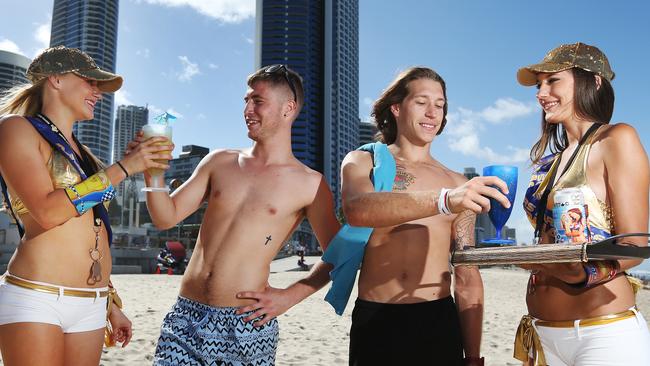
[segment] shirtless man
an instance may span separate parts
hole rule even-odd
[[[248,78],[244,114],[249,136],[254,142],[252,148],[244,150],[220,150],[212,152],[204,158],[190,178],[170,196],[166,193],[154,192],[147,194],[147,205],[154,224],[162,230],[172,227],[196,210],[204,200],[208,204],[194,251],[182,280],[179,299],[164,319],[153,365],[207,364],[226,363],[230,365],[269,365],[274,363],[278,339],[278,325],[275,316],[287,309],[267,309],[255,299],[237,295],[240,291],[267,292],[270,263],[299,223],[307,217],[320,244],[325,247],[340,226],[334,214],[332,194],[323,176],[305,166],[293,156],[291,146],[291,125],[298,115],[304,99],[302,83],[299,75],[280,64],[258,70]],[[292,303],[315,292],[314,283],[322,284],[327,281],[327,271],[320,262],[307,278],[282,291],[290,293]],[[253,305],[254,311],[240,314],[239,307]]]
[[[373,113],[383,139],[396,161],[397,171],[392,192],[375,192],[370,177],[373,164],[371,153],[355,150],[345,157],[342,168],[342,196],[345,215],[350,225],[374,228],[366,247],[358,285],[359,292],[352,315],[350,338],[350,365],[414,365],[418,364],[455,365],[481,365],[480,349],[483,309],[483,284],[477,267],[458,267],[450,274],[449,258],[451,249],[474,245],[475,213],[489,211],[489,195],[509,208],[508,199],[491,185],[507,192],[505,183],[494,177],[478,177],[468,182],[463,175],[451,171],[431,156],[430,147],[435,137],[441,133],[446,122],[447,103],[444,79],[429,68],[411,68],[399,75],[374,104]],[[455,281],[453,299],[451,295],[452,276]],[[453,189],[446,193],[444,188]]]

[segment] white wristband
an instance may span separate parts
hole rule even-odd
[[[451,215],[451,212],[447,204],[447,199],[448,191],[450,191],[450,189],[444,188],[442,188],[439,195],[438,200],[438,208],[439,214]]]

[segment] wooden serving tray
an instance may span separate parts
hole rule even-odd
[[[650,237],[650,233],[632,233],[617,235],[598,242],[571,245],[567,244],[550,244],[526,246],[509,246],[467,249],[454,251],[451,259],[452,265],[495,265],[518,264],[553,263],[586,262],[590,260],[625,259],[631,259],[650,258],[650,247],[640,247],[629,244],[625,244],[622,238],[634,236],[641,236]]]

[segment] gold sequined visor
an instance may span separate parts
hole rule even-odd
[[[520,84],[526,86],[537,85],[537,73],[554,73],[574,68],[578,68],[595,73],[610,81],[614,79],[615,74],[612,70],[607,58],[602,51],[595,47],[578,42],[574,44],[568,44],[562,45],[550,51],[543,59],[540,63],[535,64],[520,68],[517,73],[517,79]]]

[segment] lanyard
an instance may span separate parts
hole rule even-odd
[[[552,171],[545,189],[539,202],[537,208],[536,223],[534,237],[538,241],[541,236],[541,231],[544,225],[544,221],[546,214],[546,208],[548,201],[549,194],[555,185],[557,181],[559,181],[573,163],[582,145],[586,142],[587,138],[591,135],[600,127],[601,123],[593,123],[580,140],[578,144],[557,180],[556,182],[555,178],[557,173],[557,167]],[[561,154],[560,156],[560,162],[561,160]]]
[[[70,144],[66,138],[54,123],[47,117],[43,113],[38,113],[37,118],[27,117],[27,118],[41,135],[48,142],[65,156],[78,172],[82,180],[87,179],[89,174],[91,175],[95,173],[94,166],[87,155],[82,153],[80,157],[72,148]],[[96,231],[103,221],[108,235],[109,245],[112,241],[112,233],[108,213],[105,207],[101,204],[93,206],[94,224]],[[84,149],[82,145],[73,134],[73,139],[80,149]]]

